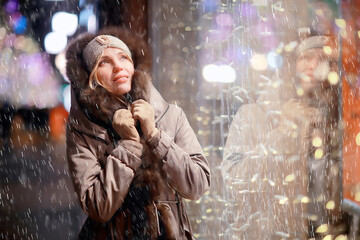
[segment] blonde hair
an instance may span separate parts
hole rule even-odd
[[[93,69],[90,74],[88,83],[90,88],[94,91],[98,84],[99,85],[103,87],[104,87],[98,78],[96,73],[97,73],[98,68],[102,55],[103,57],[103,51],[98,57],[98,58]]]

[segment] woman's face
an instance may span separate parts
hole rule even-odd
[[[326,80],[329,70],[329,61],[328,57],[324,52],[322,48],[318,48],[312,49],[307,50],[301,55],[297,58],[296,63],[296,70],[297,74],[300,78],[300,82],[301,86],[305,92],[312,91],[316,89],[320,88],[321,84]]]
[[[97,70],[96,75],[98,79],[102,86],[110,92],[118,96],[123,95],[127,93],[131,90],[131,86],[132,78],[134,74],[134,66],[132,62],[128,56],[121,50],[117,48],[110,48],[105,49],[102,56],[99,61]]]

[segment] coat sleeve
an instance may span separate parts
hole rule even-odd
[[[250,179],[258,174],[263,170],[266,163],[264,161],[264,155],[266,152],[265,140],[267,132],[266,125],[266,117],[261,108],[256,104],[247,104],[240,107],[235,116],[230,126],[224,150],[223,159],[220,167],[223,178],[227,184],[235,184],[244,180]]]
[[[98,146],[89,146],[83,135],[76,131],[71,131],[69,126],[67,129],[67,156],[69,165],[69,169],[71,174],[75,190],[77,194],[82,208],[89,217],[99,222],[107,222],[121,206],[128,191],[131,183],[133,179],[135,170],[141,165],[142,144],[127,140],[119,141],[118,145],[112,150],[109,146],[106,150],[108,153],[104,165],[100,164],[100,159],[94,153],[94,149]]]
[[[202,149],[183,111],[180,109],[177,120],[176,127],[176,132],[174,140],[164,131],[160,131],[160,139],[157,146],[154,150],[155,156],[163,162],[162,169],[166,174],[170,185],[182,196],[192,200],[199,199],[210,186],[210,172],[209,165],[205,157]]]

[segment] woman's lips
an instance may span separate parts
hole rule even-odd
[[[114,80],[116,83],[122,83],[127,81],[128,79],[128,77],[126,76],[117,76],[119,77],[115,77]]]

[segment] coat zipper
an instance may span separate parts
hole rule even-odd
[[[168,104],[166,109],[159,119],[156,121],[156,124],[162,119],[169,109],[170,105]]]
[[[179,218],[180,223],[181,227],[180,230],[181,228],[182,235],[186,234],[184,232],[184,225],[183,214],[182,203],[181,203],[177,192],[175,192],[175,195],[178,207],[177,205],[177,207]]]

